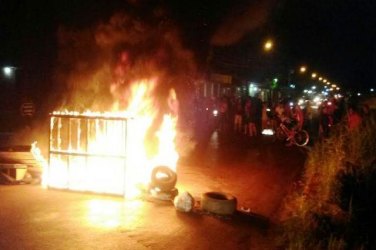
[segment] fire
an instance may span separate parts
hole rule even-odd
[[[127,108],[122,111],[120,103],[115,103],[113,111],[102,113],[88,111],[83,113],[63,111],[55,112],[51,115],[50,126],[50,139],[49,166],[43,182],[50,187],[82,191],[123,195],[128,198],[136,197],[140,192],[140,187],[146,187],[150,179],[152,169],[156,166],[167,166],[175,171],[177,162],[179,158],[175,145],[177,116],[175,111],[165,115],[156,131],[151,131],[158,113],[158,108],[153,99],[153,91],[156,85],[156,79],[139,81],[132,84],[130,88]],[[169,100],[176,100],[175,92],[171,90]]]

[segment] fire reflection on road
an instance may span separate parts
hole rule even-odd
[[[126,200],[128,201],[120,200],[98,199],[94,199],[87,202],[87,221],[90,225],[104,229],[108,229],[120,227],[128,229],[132,229],[136,227],[139,223],[143,206],[143,202],[139,200]]]

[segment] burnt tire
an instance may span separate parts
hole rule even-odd
[[[220,192],[207,192],[202,194],[201,199],[201,209],[208,212],[220,215],[230,215],[234,213],[236,209],[237,205],[237,201],[235,197],[229,194]]]
[[[152,171],[151,178],[151,186],[154,188],[158,188],[162,191],[170,191],[174,189],[177,181],[177,176],[175,172],[168,167],[164,166],[157,166],[159,167],[155,167]]]

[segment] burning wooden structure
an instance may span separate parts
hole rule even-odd
[[[47,180],[46,184],[48,187],[80,191],[122,195],[126,195],[126,174],[129,161],[128,156],[128,132],[130,119],[125,117],[118,117],[92,114],[87,115],[68,113],[55,113],[50,115],[49,165],[47,173]]]
[[[158,106],[152,97],[156,82],[144,80],[135,83],[130,86],[127,108],[122,109],[115,105],[113,110],[105,113],[91,112],[80,113],[76,112],[60,111],[53,112],[50,116],[50,133],[49,137],[48,168],[43,177],[43,184],[49,187],[79,191],[123,195],[127,197],[134,197],[141,193],[140,187],[145,188],[150,182],[152,171],[156,166],[165,166],[175,171],[179,156],[175,146],[177,116],[175,112],[159,113]],[[174,107],[177,102],[174,90],[170,90],[169,106]]]
[[[132,118],[124,114],[118,114],[110,113],[106,114],[92,113],[79,114],[74,112],[55,112],[50,115],[49,156],[48,168],[44,175],[43,182],[47,187],[86,192],[90,192],[134,197],[142,193],[142,191],[148,188],[153,171],[156,166],[166,166],[174,172],[178,156],[175,149],[174,140],[175,136],[174,121],[170,116],[165,115],[161,126],[157,132],[158,138],[158,143],[151,145],[145,141],[145,135],[150,123],[150,118]],[[164,177],[165,183],[170,181],[164,174],[158,174],[158,180],[154,183],[161,183]],[[147,156],[148,147],[157,148],[155,156]]]

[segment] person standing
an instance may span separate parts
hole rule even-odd
[[[319,120],[320,124],[319,131],[319,135],[323,138],[328,138],[330,133],[330,129],[332,126],[332,119],[328,109],[328,106],[324,103],[321,108],[320,112],[320,116]]]
[[[268,127],[269,120],[267,112],[267,106],[266,102],[263,102],[262,107],[262,130],[267,129]]]
[[[252,105],[254,109],[253,113],[254,115],[254,121],[255,125],[256,135],[261,135],[262,129],[262,101],[259,96],[258,94],[253,98],[252,103]]]
[[[228,101],[226,97],[222,97],[219,104],[219,126],[218,130],[221,132],[227,132],[228,119],[229,115],[229,106]]]
[[[310,101],[307,101],[306,104],[304,112],[303,111],[304,117],[304,127],[308,132],[311,135],[315,135],[314,132],[316,132],[313,128],[313,110]]]
[[[234,123],[234,131],[236,132],[240,132],[242,131],[243,119],[243,109],[241,100],[240,98],[236,100],[235,106]]]
[[[280,122],[281,122],[282,118],[283,117],[285,113],[285,109],[283,103],[281,102],[279,102],[275,108],[275,113],[278,125],[277,123],[278,126]]]
[[[244,135],[248,135],[249,133],[249,127],[248,125],[250,121],[251,109],[251,102],[249,98],[247,98],[244,105],[243,114],[243,121]]]
[[[244,111],[244,116],[245,132],[244,134],[249,136],[252,137],[257,135],[256,127],[255,122],[255,112],[254,114],[255,109],[252,107],[254,104],[249,97],[246,101]]]
[[[296,124],[298,130],[301,130],[303,128],[304,120],[304,114],[302,110],[298,104],[296,104],[293,111],[293,118],[296,120],[297,124],[297,126]]]
[[[354,107],[350,106],[348,109],[348,127],[350,131],[352,131],[358,128],[362,122],[362,118],[358,112],[356,111]]]

